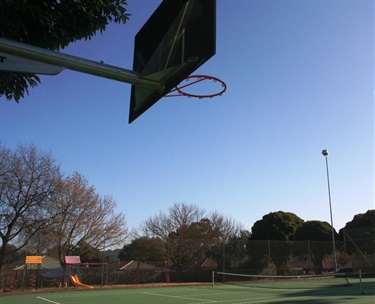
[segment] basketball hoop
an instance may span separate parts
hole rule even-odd
[[[212,98],[217,96],[221,96],[226,90],[226,86],[225,82],[218,78],[212,76],[202,75],[191,75],[186,77],[183,81],[168,93],[165,97],[185,96],[189,98],[197,98],[201,99],[206,98]],[[186,91],[186,89],[190,86],[204,81],[207,81],[212,82],[216,84],[217,83],[220,88],[218,92],[209,94],[194,94]]]

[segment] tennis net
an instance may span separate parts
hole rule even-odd
[[[349,276],[345,274],[333,274],[311,275],[287,275],[283,276],[271,275],[254,275],[234,273],[218,272],[214,276],[214,284],[230,284],[232,285],[259,288],[286,289],[300,289],[325,288],[343,286],[350,286],[354,282],[358,282],[358,276],[352,275]]]

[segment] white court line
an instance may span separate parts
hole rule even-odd
[[[231,304],[259,304],[264,303],[279,302],[280,298],[266,296],[263,297],[247,298],[231,300],[217,301],[219,303],[225,303],[227,302]],[[289,301],[287,300],[293,301],[296,299],[298,299],[302,301],[304,299],[308,300],[309,296],[301,296],[295,297],[291,296],[293,297],[282,297],[283,301]]]
[[[243,304],[262,303],[268,303],[268,302],[271,298],[271,301],[278,301],[281,299],[274,299],[274,297],[262,297],[252,298],[246,297],[248,298],[235,299],[223,300],[215,301],[216,303],[220,303],[239,304]],[[190,304],[200,304],[205,302],[190,302],[192,303],[187,303]]]
[[[199,303],[216,303],[219,301],[207,300],[196,298],[194,298],[182,296],[177,296],[161,294],[154,293],[148,292],[142,292],[145,294],[149,294],[149,295],[165,297],[176,298],[190,300],[199,301]]]
[[[44,298],[38,296],[37,298],[42,300],[48,302],[55,304],[59,304],[61,303],[57,302]]]

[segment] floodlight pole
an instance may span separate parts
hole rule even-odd
[[[161,84],[150,79],[146,79],[133,71],[110,65],[105,64],[101,62],[97,62],[90,60],[54,51],[3,38],[0,38],[0,52],[3,52],[7,54],[36,61],[41,63],[45,63],[72,70],[101,77],[128,83],[135,85],[143,86],[162,90],[163,88]],[[7,59],[5,56],[0,58],[2,62]]]
[[[327,149],[323,149],[325,150],[322,150],[322,155],[325,157],[326,165],[327,182],[328,186],[329,205],[330,211],[331,229],[332,235],[332,243],[333,247],[334,261],[335,273],[337,270],[337,260],[336,256],[335,239],[333,221],[332,208],[331,199],[330,182],[329,178],[328,159],[328,154],[329,154]]]

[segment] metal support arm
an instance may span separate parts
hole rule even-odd
[[[76,71],[101,77],[110,79],[135,85],[147,87],[162,90],[164,86],[158,82],[149,79],[141,78],[138,74],[133,71],[110,65],[70,55],[33,46],[23,43],[3,38],[0,38],[0,52],[32,60],[39,62],[57,66]]]

